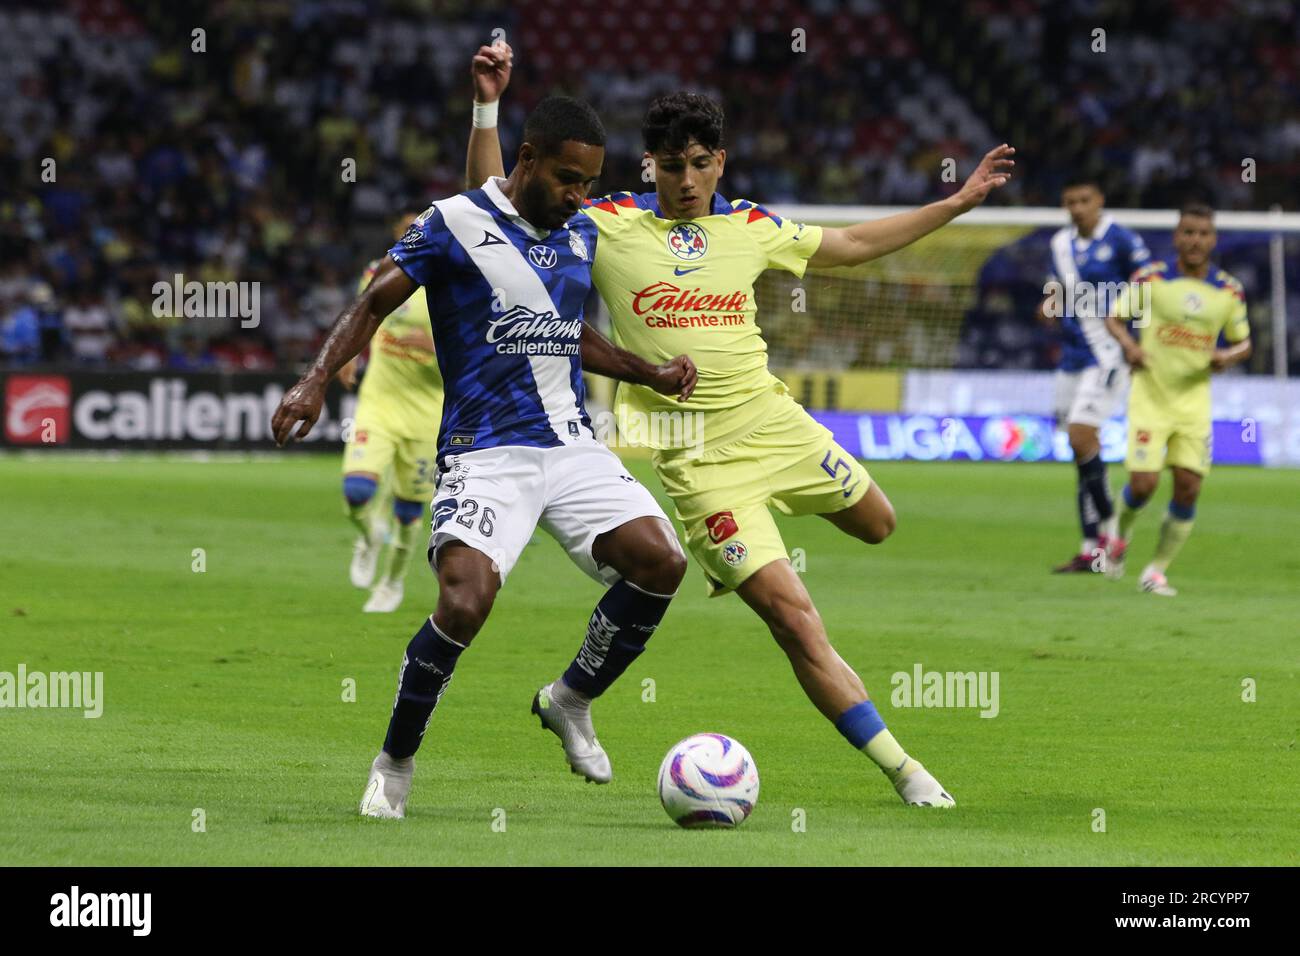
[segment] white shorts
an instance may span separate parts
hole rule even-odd
[[[1054,407],[1058,428],[1070,424],[1079,424],[1098,428],[1118,412],[1128,389],[1130,374],[1126,364],[1104,369],[1097,364],[1075,372],[1058,370],[1056,374]]]
[[[558,541],[578,567],[601,584],[612,585],[621,577],[612,567],[599,565],[591,553],[595,537],[642,516],[669,520],[650,492],[627,472],[620,460],[602,444],[597,443],[554,447],[504,446],[449,455],[438,474],[432,509],[432,531],[427,556],[436,573],[438,550],[449,540],[455,539],[489,556],[496,563],[502,585],[539,525]]]

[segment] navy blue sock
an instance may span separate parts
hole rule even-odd
[[[399,676],[399,687],[383,749],[392,757],[400,759],[413,755],[418,748],[436,706],[451,679],[456,662],[464,648],[443,635],[429,618],[408,644]]]
[[[1106,521],[1114,515],[1114,505],[1107,479],[1105,463],[1099,452],[1088,461],[1078,464],[1079,483],[1088,493],[1095,507],[1095,511],[1100,521]]]
[[[672,597],[648,593],[621,579],[609,589],[593,611],[583,645],[563,676],[564,683],[573,690],[593,698],[603,693],[645,649],[645,643],[656,629],[669,605]]]
[[[1084,479],[1081,468],[1080,467],[1076,491],[1076,503],[1082,532],[1085,539],[1097,539],[1099,532],[1099,516],[1091,493]]]

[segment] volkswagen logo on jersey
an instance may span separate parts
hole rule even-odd
[[[544,245],[534,245],[529,248],[527,254],[530,261],[539,268],[549,269],[555,267],[557,260],[557,256],[554,250]]]
[[[683,222],[675,225],[670,229],[667,238],[667,244],[670,251],[680,259],[691,261],[701,258],[707,252],[707,237],[703,229],[694,223],[690,222]]]
[[[1110,260],[1113,255],[1113,249],[1107,244],[1104,243],[1097,246],[1093,251],[1093,255],[1096,260],[1100,262],[1104,262]]]
[[[572,252],[579,258],[585,261],[588,260],[589,256],[586,244],[582,236],[573,230],[569,230],[569,242]]]

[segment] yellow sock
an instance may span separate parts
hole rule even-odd
[[[892,780],[896,781],[909,775],[921,766],[909,757],[889,731],[885,729],[876,734],[862,749]]]
[[[385,572],[379,580],[398,581],[404,578],[407,572],[415,541],[425,529],[422,521],[417,520],[406,524],[398,523],[394,534]]]
[[[1182,519],[1169,512],[1162,523],[1157,549],[1151,565],[1163,575],[1191,534],[1194,519]]]

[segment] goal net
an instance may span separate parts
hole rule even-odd
[[[759,322],[770,350],[769,365],[776,372],[906,368],[1040,368],[1052,365],[1052,339],[1033,320],[1050,270],[1049,239],[1068,219],[1063,210],[1051,208],[977,209],[906,248],[859,267],[811,270],[801,279],[775,269],[763,274],[756,288]],[[1288,365],[1300,366],[1300,355],[1288,354],[1286,329],[1288,298],[1293,322],[1300,321],[1300,213],[1218,213],[1218,244],[1213,261],[1244,282],[1255,347],[1252,371],[1285,375]],[[1139,231],[1156,258],[1171,258],[1176,211],[1108,210],[1118,223]],[[843,226],[904,211],[887,207],[777,206],[773,212],[796,221],[827,226]]]

